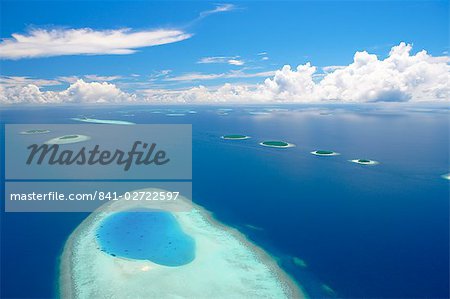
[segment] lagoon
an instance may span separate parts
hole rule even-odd
[[[162,210],[140,209],[115,213],[103,220],[98,229],[96,236],[102,250],[111,255],[121,257],[140,260],[148,260],[157,264],[168,266],[178,266],[186,264],[192,261],[195,257],[195,242],[192,237],[183,232],[179,224],[172,214]]]

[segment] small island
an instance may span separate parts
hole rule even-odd
[[[317,151],[312,151],[311,154],[318,156],[336,156],[340,154],[338,153],[333,151],[323,150],[315,150]]]
[[[250,111],[249,114],[252,115],[270,115],[270,113],[265,111]]]
[[[450,173],[448,173],[441,176],[441,177],[447,180],[450,180]]]
[[[295,147],[294,146],[296,145],[283,141],[264,141],[260,143],[260,145],[268,147],[281,148]]]
[[[252,137],[244,135],[238,134],[232,134],[228,135],[224,135],[220,137],[223,139],[228,140],[243,140],[251,138]]]
[[[77,121],[90,123],[105,124],[126,125],[133,125],[136,123],[126,121],[116,120],[97,119],[91,118],[83,117],[81,118],[70,118],[73,120]]]
[[[355,159],[353,160],[348,160],[351,162],[363,165],[375,165],[380,163],[378,162],[373,160],[365,159]]]
[[[51,139],[44,143],[47,144],[67,144],[81,142],[89,140],[91,138],[88,136],[76,134],[71,134],[73,135],[66,135]]]
[[[48,133],[51,131],[44,129],[33,129],[29,130],[20,132],[20,134],[25,135],[42,134]]]

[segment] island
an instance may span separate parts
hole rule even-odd
[[[20,132],[20,134],[25,135],[42,134],[49,133],[50,131],[51,130],[41,129],[31,129],[29,130]]]
[[[106,203],[92,213],[75,229],[66,242],[60,260],[59,294],[61,298],[306,298],[305,294],[299,285],[280,268],[274,258],[252,243],[239,231],[218,222],[203,208],[179,196],[177,204],[184,209],[173,210],[165,209],[162,202],[118,200]],[[160,189],[143,189],[138,191],[160,192]]]
[[[184,113],[168,113],[164,115],[172,117],[184,116],[187,114]]]
[[[100,119],[81,117],[83,118],[70,118],[73,120],[77,121],[90,123],[105,124],[126,125],[134,125],[135,123],[127,121],[115,120],[110,120]]]
[[[244,135],[238,134],[228,134],[230,135],[225,135],[221,136],[222,139],[229,140],[243,140],[251,138],[252,137]]]
[[[281,148],[295,147],[294,146],[296,145],[283,141],[264,141],[258,144],[268,147]]]
[[[450,173],[448,173],[441,176],[441,177],[447,180],[450,180]]]
[[[318,156],[336,156],[340,154],[338,153],[333,151],[325,150],[315,150],[317,151],[312,151],[311,154]]]
[[[49,140],[44,143],[47,144],[59,144],[57,145],[63,144],[67,144],[81,142],[85,141],[90,140],[90,137],[85,135],[75,134],[71,134],[73,135],[66,135],[54,138]]]
[[[262,111],[249,111],[248,113],[251,115],[270,115],[270,112]]]
[[[373,160],[365,159],[354,159],[352,160],[348,160],[351,162],[363,165],[376,165],[380,163],[378,162]]]

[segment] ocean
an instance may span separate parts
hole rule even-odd
[[[449,298],[449,182],[440,176],[449,172],[449,111],[445,109],[381,109],[377,106],[334,106],[285,105],[281,106],[239,106],[235,107],[203,106],[120,106],[96,107],[88,106],[0,108],[1,138],[3,143],[4,123],[80,123],[70,118],[82,117],[128,121],[140,124],[193,124],[193,201],[211,211],[218,220],[241,231],[253,242],[267,251],[302,287],[311,297],[376,298]],[[2,203],[1,227],[1,298],[56,298],[59,256],[66,239],[88,213],[5,213]],[[295,147],[282,149],[259,146],[263,140],[281,140],[293,143]],[[341,154],[333,157],[319,157],[309,153],[315,150],[331,150]],[[347,161],[360,158],[376,160],[381,163],[374,166],[360,165]],[[219,137],[227,134],[244,134],[252,138],[244,140],[225,140]],[[1,187],[4,188],[4,159],[2,154],[1,167]]]

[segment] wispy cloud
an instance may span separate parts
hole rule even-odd
[[[5,59],[14,59],[72,55],[96,55],[107,54],[122,55],[135,53],[140,48],[168,44],[184,40],[189,38],[193,35],[180,30],[172,29],[164,29],[140,31],[134,31],[130,29],[106,30],[96,30],[88,28],[80,29],[32,29],[24,34],[14,33],[11,38],[2,39],[0,43],[0,58]]]
[[[37,79],[29,77],[23,76],[0,76],[0,85],[7,87],[20,86],[22,86],[32,84],[38,86],[56,86],[61,84],[61,82],[57,80],[45,79]]]
[[[245,62],[241,59],[239,59],[239,56],[229,56],[231,57],[223,56],[215,56],[211,57],[204,57],[199,60],[198,63],[203,64],[207,64],[220,63],[233,65],[237,66],[241,66],[245,64]]]
[[[109,76],[91,75],[85,75],[84,78],[90,81],[95,81],[108,82],[117,80],[122,78],[122,76],[117,76],[119,75],[113,76]]]
[[[217,5],[214,9],[201,12],[199,18],[199,19],[204,18],[210,15],[223,12],[231,11],[237,8],[236,7],[236,6],[232,4],[220,4],[222,5]]]
[[[273,76],[275,73],[275,71],[270,71],[254,73],[246,73],[241,70],[233,71],[225,73],[214,73],[210,74],[200,73],[189,73],[178,76],[164,78],[165,81],[190,81],[209,80],[219,79],[242,78],[247,78],[264,77]]]

